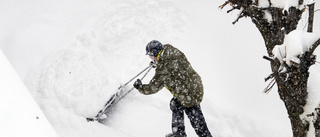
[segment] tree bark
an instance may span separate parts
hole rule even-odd
[[[302,61],[299,67],[287,67],[287,73],[279,73],[280,63],[278,60],[271,62],[271,69],[274,75],[274,77],[278,86],[278,92],[280,97],[284,103],[288,113],[294,137],[305,137],[308,130],[309,125],[307,121],[300,119],[300,116],[304,111],[303,107],[306,105],[306,99],[308,94],[307,89],[307,85],[309,74],[308,70],[311,65],[308,62],[308,60]],[[273,56],[272,49],[277,45],[283,44],[284,39],[285,35],[296,29],[299,20],[301,16],[301,11],[295,8],[290,8],[287,15],[283,14],[282,8],[270,8],[263,10],[256,8],[249,9],[247,14],[251,17],[252,21],[256,26],[264,39],[267,50],[269,56]],[[272,22],[268,22],[267,20],[263,18],[265,12],[271,13],[273,20]]]
[[[309,5],[308,4],[309,10],[308,25],[308,30],[306,31],[310,32],[313,32],[313,26],[314,12],[314,3]]]

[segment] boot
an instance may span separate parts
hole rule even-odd
[[[179,135],[171,133],[170,133],[165,136],[167,137],[188,137],[185,135]]]

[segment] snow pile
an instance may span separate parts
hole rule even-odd
[[[163,136],[167,133],[171,132],[170,125],[171,114],[168,103],[172,96],[168,91],[164,90],[154,96],[144,96],[134,90],[128,97],[121,101],[106,122],[106,126],[96,122],[92,123],[88,123],[84,117],[94,117],[108,99],[117,89],[120,84],[123,84],[148,65],[149,59],[145,54],[145,46],[151,39],[158,39],[164,43],[178,40],[185,31],[187,21],[191,20],[178,9],[174,7],[174,3],[166,1],[147,0],[135,0],[133,1],[108,1],[103,15],[98,22],[96,22],[91,31],[78,36],[76,41],[69,47],[54,54],[43,60],[36,72],[34,80],[29,86],[44,112],[56,130],[59,136],[64,137],[111,136],[115,137],[140,136]],[[220,113],[221,110],[216,106],[209,102],[203,104],[204,112],[209,127],[215,136],[233,137],[236,136],[246,136],[251,130],[255,131],[249,136],[282,136],[277,133],[262,131],[267,127],[259,128],[253,125],[250,121],[243,117],[235,116],[230,112],[227,114]],[[191,136],[195,135],[194,131],[188,123],[186,118],[187,133]],[[184,43],[184,46],[193,47],[187,43]],[[149,72],[149,80],[152,76],[152,72]],[[143,82],[148,83],[148,77]],[[130,83],[128,88],[133,87]]]
[[[58,137],[54,130],[51,126],[41,110],[38,105],[34,100],[27,89],[18,76],[14,69],[6,58],[3,54],[0,49],[0,76],[1,74],[0,81],[0,113],[0,137],[20,137],[25,136],[32,137],[30,136],[37,137]]]
[[[274,58],[278,59],[282,64],[285,63],[289,66],[291,66],[291,61],[296,63],[300,63],[300,59],[298,57],[308,51],[311,47],[320,37],[320,34],[310,33],[300,30],[294,30],[287,35],[285,36],[284,43],[281,45],[279,45],[275,46],[273,50]]]
[[[40,65],[33,82],[29,86],[41,107],[58,133],[62,137],[67,137],[76,136],[78,137],[97,136],[95,137],[108,135],[113,136],[118,136],[117,131],[97,123],[87,123],[85,117],[94,117],[103,106],[112,94],[116,92],[118,87],[139,72],[148,65],[149,60],[144,51],[146,43],[155,38],[168,40],[176,38],[184,29],[184,15],[169,4],[162,5],[156,1],[135,0],[129,2],[109,1],[108,6],[105,11],[106,13],[95,25],[92,31],[88,32],[77,37],[77,40],[69,47],[64,50],[60,50],[50,57],[44,60]],[[100,132],[85,130],[94,128]],[[133,87],[130,83],[128,88]]]

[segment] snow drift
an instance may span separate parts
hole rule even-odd
[[[0,73],[1,77],[0,78],[0,111],[0,136],[7,137],[35,136],[58,137],[54,130],[49,123],[47,119],[38,105],[30,94],[28,90],[22,82],[14,69],[6,58],[0,49],[0,68],[1,66]]]
[[[239,24],[232,27],[231,22],[235,17],[230,17],[224,12],[219,12],[215,7],[222,3],[209,0],[201,1],[181,0],[175,1],[159,0],[99,0],[95,3],[89,0],[81,0],[64,2],[60,1],[44,1],[32,0],[32,4],[12,0],[1,5],[1,16],[4,12],[6,16],[2,16],[0,25],[4,39],[0,39],[1,47],[17,70],[58,135],[62,137],[83,137],[92,136],[131,137],[163,136],[171,131],[171,115],[168,103],[172,97],[168,91],[164,90],[155,95],[145,96],[133,91],[116,106],[105,125],[98,123],[88,123],[84,117],[94,117],[118,87],[147,66],[150,60],[145,54],[145,45],[151,40],[156,39],[164,43],[170,43],[183,51],[196,71],[200,74],[203,80],[205,89],[205,96],[201,105],[210,130],[215,137],[276,137],[291,136],[290,124],[287,119],[285,109],[275,91],[266,96],[259,91],[263,89],[263,77],[267,75],[270,69],[267,63],[260,58],[265,52],[263,48],[256,44],[264,41],[251,23],[245,20],[238,23],[245,23],[249,25]],[[186,129],[189,136],[196,136],[186,118]],[[248,41],[243,37],[243,32],[251,32],[247,34],[254,41]],[[152,71],[142,83],[146,83],[153,75]],[[27,9],[13,12],[16,6]],[[237,41],[230,40],[231,37],[238,37]],[[245,42],[245,46],[238,44]]]

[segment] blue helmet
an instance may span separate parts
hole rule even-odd
[[[159,53],[163,48],[162,44],[158,41],[157,40],[153,40],[147,44],[146,49],[146,55],[151,55],[149,56],[157,57]]]

